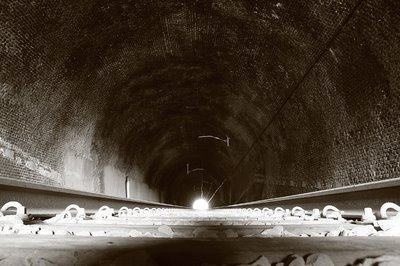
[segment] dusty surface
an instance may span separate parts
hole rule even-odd
[[[367,237],[347,238],[267,238],[217,239],[203,239],[199,240],[147,238],[87,237],[34,236],[29,238],[14,235],[0,237],[0,265],[22,265],[26,263],[30,265],[159,265],[191,265],[214,264],[231,264],[248,263],[263,255],[272,263],[281,261],[290,254],[296,254],[303,256],[307,254],[319,252],[327,254],[337,266],[351,264],[361,258],[388,254],[393,255],[400,255],[400,237],[386,238],[378,237],[372,238]]]

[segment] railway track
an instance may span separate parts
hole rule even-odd
[[[19,202],[26,207],[27,211],[32,215],[38,217],[50,217],[64,210],[66,206],[74,203],[85,207],[86,213],[90,214],[94,214],[100,206],[106,205],[112,208],[119,208],[122,206],[126,206],[130,208],[139,207],[150,207],[181,208],[181,206],[141,200],[136,200],[81,191],[54,187],[8,179],[0,179],[0,203],[4,203],[10,201],[15,201]]]
[[[3,181],[0,185],[2,201],[3,207],[0,214],[0,259],[0,266],[4,262],[9,265],[24,264],[28,258],[44,265],[91,265],[101,261],[105,264],[121,265],[210,265],[235,264],[253,265],[249,262],[264,258],[272,262],[283,262],[289,254],[296,254],[306,261],[309,255],[322,253],[328,256],[333,265],[381,265],[376,261],[372,264],[366,264],[369,257],[379,257],[383,261],[382,256],[391,255],[390,259],[393,263],[400,257],[400,209],[395,191],[398,190],[398,180],[384,182],[255,202],[202,211],[151,202],[137,201],[88,193]],[[354,199],[351,203],[343,203],[344,199]],[[293,265],[284,262],[280,265]],[[351,206],[348,210],[342,206]],[[153,260],[152,264],[148,260]]]
[[[118,210],[103,206],[93,215],[86,214],[83,209],[76,205],[71,205],[54,217],[46,220],[27,220],[24,224],[18,215],[25,216],[17,202],[13,202],[9,207],[18,209],[16,214],[0,217],[1,230],[0,235],[0,256],[10,265],[19,265],[28,261],[35,262],[27,265],[98,265],[100,260],[102,265],[211,265],[239,265],[269,265],[269,261],[291,266],[309,264],[289,264],[298,260],[306,262],[312,258],[323,261],[308,265],[397,265],[400,257],[400,231],[396,214],[383,219],[373,220],[352,220],[341,218],[341,211],[329,206],[318,213],[314,210],[304,210],[298,207],[289,211],[280,207],[273,209],[243,208],[202,211],[171,208],[131,208],[123,207]],[[390,204],[380,209],[386,212],[389,207],[394,207],[398,213],[400,209],[397,205]],[[289,255],[294,259],[290,263],[285,262]],[[376,264],[380,261],[386,263],[389,259],[391,264]],[[372,260],[374,264],[367,264],[368,260]]]
[[[72,203],[85,207],[86,213],[93,214],[102,206],[108,206],[112,208],[117,209],[123,206],[130,208],[140,207],[141,208],[183,208],[185,207],[155,202],[122,198],[93,193],[53,187],[35,184],[14,180],[0,179],[0,203],[4,203],[10,201],[18,201],[26,207],[30,214],[37,216],[50,217],[64,210],[65,207]],[[342,217],[354,218],[361,217],[365,207],[371,207],[375,215],[379,215],[379,210],[382,204],[386,202],[400,202],[400,179],[391,179],[382,181],[326,190],[270,199],[225,206],[222,208],[272,208],[279,206],[286,209],[290,209],[296,206],[300,206],[305,209],[323,208],[327,205],[333,205],[343,211]]]
[[[397,178],[374,182],[324,190],[313,192],[270,199],[256,201],[225,206],[224,208],[259,208],[279,206],[286,208],[292,208],[296,206],[301,206],[305,209],[322,208],[327,205],[333,205],[345,212],[341,215],[350,218],[354,218],[361,217],[365,207],[370,207],[375,214],[379,216],[379,211],[382,204],[386,202],[400,202],[400,179]]]

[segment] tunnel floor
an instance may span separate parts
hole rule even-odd
[[[352,265],[358,260],[368,257],[374,257],[386,254],[400,256],[400,238],[377,237],[373,239],[365,237],[342,238],[338,237],[328,238],[254,238],[209,239],[172,239],[148,238],[98,237],[99,238],[75,236],[66,237],[60,236],[41,236],[29,237],[18,235],[2,237],[0,243],[3,248],[0,252],[1,260],[0,265],[250,265],[263,255],[271,263],[282,262],[291,255],[295,254],[306,257],[311,254],[321,253],[328,255],[335,265]]]

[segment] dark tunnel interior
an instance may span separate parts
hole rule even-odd
[[[210,205],[219,206],[395,178],[400,175],[400,2],[377,0],[321,0],[317,1],[283,0],[246,1],[240,0],[125,0],[41,1],[2,0],[0,8],[0,178],[23,180],[29,182],[129,198],[187,205],[202,194],[208,199],[215,193]]]

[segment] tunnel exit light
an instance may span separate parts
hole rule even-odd
[[[195,210],[208,210],[209,208],[208,201],[204,199],[201,198],[196,200],[193,203],[192,209],[193,208]]]

